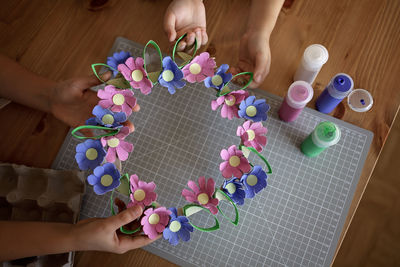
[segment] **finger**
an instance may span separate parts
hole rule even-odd
[[[145,246],[157,240],[161,237],[161,234],[154,239],[150,239],[149,237],[142,235],[131,237],[133,236],[121,235],[120,238],[120,247],[121,251],[125,252],[131,250],[141,247]]]
[[[267,67],[268,69],[268,60],[266,56],[262,53],[257,53],[256,58],[255,66],[254,71],[254,78],[253,83],[249,86],[252,88],[258,87],[264,80],[268,72]]]
[[[176,34],[175,28],[176,18],[173,12],[167,12],[164,18],[164,29],[168,37],[169,42],[173,42],[176,38],[177,32]]]
[[[126,121],[122,123],[122,125],[127,126],[129,130],[129,133],[131,133],[135,131],[135,129],[134,124],[129,121]]]
[[[128,208],[114,216],[108,218],[109,224],[115,229],[117,229],[124,225],[125,225],[136,219],[140,217],[143,211],[142,207],[138,205],[135,206],[130,208]]]
[[[185,41],[181,41],[180,43],[179,41],[178,47],[178,51],[182,51],[186,48],[187,44]]]
[[[189,32],[186,38],[187,46],[192,46],[194,43],[196,36],[197,35],[193,32]]]
[[[88,88],[98,85],[102,83],[93,73],[92,75],[76,79],[75,82],[75,88],[77,88],[81,91],[82,91]],[[101,75],[100,74],[100,78],[104,81],[106,81],[111,78],[111,73],[112,72],[108,71]]]
[[[201,33],[202,35],[202,45],[205,45],[208,41],[208,37],[207,33],[205,29],[202,29]]]
[[[139,112],[140,110],[140,105],[138,104],[136,104],[133,108],[132,110],[135,112]]]
[[[202,33],[200,29],[198,30],[196,30],[195,34],[196,36],[197,46],[199,49],[202,44]]]

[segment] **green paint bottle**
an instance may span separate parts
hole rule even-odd
[[[325,121],[318,124],[312,133],[305,139],[301,145],[301,150],[306,156],[311,157],[316,157],[327,148],[336,144],[340,141],[341,132],[337,125],[329,121]]]

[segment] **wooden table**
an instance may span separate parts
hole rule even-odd
[[[303,51],[311,43],[321,43],[328,48],[330,55],[329,60],[320,73],[314,86],[315,94],[319,95],[334,74],[341,72],[349,73],[354,79],[356,88],[364,88],[370,91],[374,98],[374,107],[368,113],[357,113],[350,110],[346,104],[340,104],[333,115],[343,120],[374,132],[375,136],[364,167],[341,237],[342,241],[385,142],[399,106],[400,96],[398,88],[400,81],[400,1],[365,0],[361,1],[343,0],[299,0],[287,2],[281,12],[275,29],[271,37],[272,64],[270,73],[261,88],[277,95],[284,96],[295,72]],[[162,25],[164,12],[170,1],[164,0],[129,0],[109,1],[105,8],[98,11],[89,11],[87,1],[68,0],[58,1],[53,0],[41,1],[3,1],[0,13],[0,52],[14,59],[32,71],[55,80],[61,80],[76,76],[90,74],[90,64],[103,61],[116,37],[122,36],[143,44],[150,39],[156,40],[165,52],[169,49]],[[69,128],[51,115],[13,103],[0,110],[1,129],[0,161],[22,164],[38,167],[50,167]],[[240,37],[245,30],[250,1],[236,0],[205,0],[209,39],[208,48],[216,56],[218,64],[227,63],[234,66],[237,56]],[[96,252],[78,253],[76,266],[119,266],[131,264],[150,265],[171,263],[142,250],[135,250],[122,256]]]

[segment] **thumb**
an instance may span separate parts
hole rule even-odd
[[[176,18],[173,12],[167,12],[164,18],[164,30],[167,35],[169,41],[172,42],[176,39],[176,35],[175,26]]]
[[[268,72],[268,58],[264,54],[260,52],[261,53],[257,53],[256,58],[255,66],[254,71],[254,81],[257,85],[261,84],[264,80]]]
[[[140,205],[136,205],[136,206],[128,208],[125,210],[112,217],[108,218],[109,222],[113,227],[113,228],[117,229],[129,223],[138,218],[142,215],[143,211],[143,210]]]
[[[103,83],[93,74],[92,75],[80,78],[77,80],[75,82],[76,87],[82,89],[86,89]],[[100,75],[100,78],[104,81],[106,81],[110,79],[111,77],[111,72],[109,71],[106,72]]]

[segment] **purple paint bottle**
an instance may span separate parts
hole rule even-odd
[[[335,75],[316,101],[316,106],[317,110],[323,113],[328,113],[332,112],[335,107],[351,92],[354,86],[354,82],[350,76],[344,73],[340,73]]]
[[[279,110],[279,115],[280,119],[286,122],[290,122],[296,120],[299,115],[308,102],[312,99],[313,95],[313,90],[310,84],[304,81],[296,81],[289,86],[288,92],[286,96],[283,101]]]

